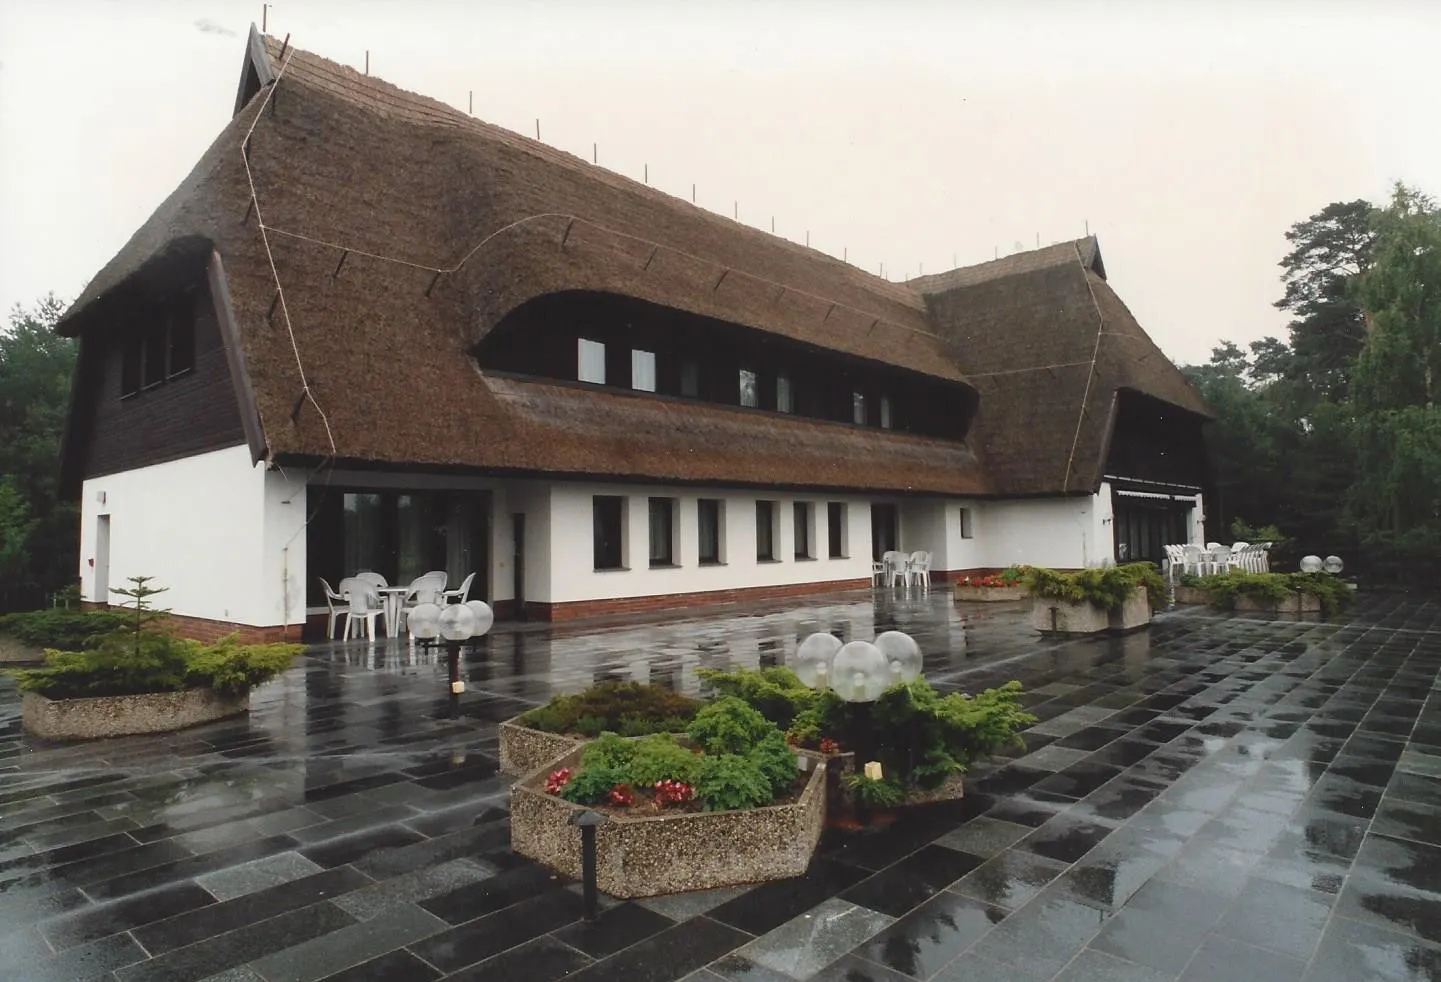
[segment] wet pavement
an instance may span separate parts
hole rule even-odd
[[[1196,609],[1162,614],[1149,630],[1122,638],[1053,643],[1033,636],[1021,605],[955,605],[942,590],[924,599],[837,597],[801,609],[771,608],[660,624],[499,628],[465,663],[470,689],[453,708],[436,657],[391,645],[316,646],[282,678],[255,691],[250,717],[167,735],[48,747],[21,736],[14,685],[0,680],[0,975],[9,980],[462,980],[686,982],[877,982],[1058,979],[1067,982],[1441,979],[1441,603],[1388,596],[1365,599],[1354,613],[1329,623],[1227,617]],[[784,663],[799,637],[818,627],[861,639],[892,627],[913,633],[926,653],[926,675],[941,688],[970,691],[1018,677],[1038,718],[1022,753],[972,773],[965,800],[910,810],[882,829],[827,834],[806,877],[744,888],[609,904],[596,922],[584,923],[577,887],[508,852],[505,779],[496,772],[496,723],[550,696],[604,678],[632,678],[697,691],[699,668]]]

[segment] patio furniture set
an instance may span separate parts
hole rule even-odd
[[[894,588],[898,583],[908,590],[913,583],[924,590],[930,590],[930,570],[932,555],[929,551],[916,551],[908,554],[897,550],[890,550],[883,553],[881,559],[872,563],[871,578],[873,587],[883,585]]]
[[[335,637],[337,624],[343,626],[343,638],[364,637],[371,641],[376,639],[376,621],[382,619],[386,638],[398,637],[404,629],[410,611],[422,604],[446,605],[452,603],[465,604],[476,573],[468,574],[457,589],[447,589],[448,574],[442,570],[430,571],[414,579],[407,585],[390,585],[382,574],[366,570],[340,580],[336,590],[323,578],[319,578],[324,590],[328,611],[327,639]]]
[[[1178,576],[1188,574],[1203,576],[1239,570],[1256,573],[1269,572],[1269,556],[1270,542],[1255,543],[1237,542],[1229,546],[1218,542],[1209,542],[1203,546],[1199,544],[1169,545],[1164,546],[1166,557],[1165,572],[1169,581],[1174,582]]]

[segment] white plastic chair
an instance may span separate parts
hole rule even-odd
[[[347,611],[349,603],[346,597],[341,593],[333,589],[326,579],[322,577],[317,577],[323,586],[328,612],[327,639],[333,639],[339,618]]]
[[[454,600],[462,604],[467,602],[470,589],[476,573],[472,572],[463,579],[460,587],[456,589],[442,590],[441,596],[444,603],[448,603]]]
[[[1212,565],[1216,572],[1221,573],[1228,572],[1237,565],[1232,548],[1226,545],[1218,544],[1210,547],[1211,561]]]
[[[386,579],[383,575],[373,571],[368,570],[364,570],[356,573],[353,577],[369,583],[378,589],[387,587],[389,585]]]
[[[1173,584],[1176,582],[1179,574],[1185,572],[1185,555],[1182,545],[1164,545],[1163,549],[1166,557],[1166,565],[1165,572],[1167,580]]]
[[[373,583],[357,576],[343,579],[340,584],[340,592],[346,597],[348,606],[345,612],[344,637],[348,639],[361,636],[363,627],[363,635],[373,642],[376,638],[376,621],[383,612],[377,592]]]
[[[1198,544],[1186,544],[1181,547],[1183,552],[1183,571],[1200,576],[1206,575],[1213,570],[1211,555]]]
[[[871,565],[871,579],[873,587],[881,584],[884,580],[886,569],[886,563],[882,560],[874,560]]]
[[[916,551],[911,554],[906,565],[906,572],[907,586],[913,579],[917,586],[929,591],[930,585],[930,573],[931,553],[924,551]]]
[[[1256,571],[1263,573],[1269,572],[1269,550],[1273,543],[1268,541],[1260,543],[1256,563],[1257,567]]]
[[[887,586],[893,588],[898,582],[904,585],[907,581],[906,565],[908,558],[906,554],[895,550],[883,552],[882,560],[885,565],[885,577]]]

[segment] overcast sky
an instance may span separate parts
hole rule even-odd
[[[1243,343],[1285,330],[1285,318],[1273,309],[1286,227],[1334,200],[1383,199],[1396,179],[1441,193],[1441,75],[1434,64],[1441,3],[1224,0],[951,0],[795,0],[650,3],[637,0],[408,0],[277,0],[269,9],[269,31],[294,45],[360,68],[369,49],[372,74],[464,109],[473,90],[475,115],[533,136],[537,116],[544,141],[589,159],[597,142],[600,164],[667,190],[729,216],[737,200],[741,221],[817,247],[892,280],[967,264],[1091,232],[1098,233],[1110,281],[1163,349],[1179,362],[1202,361],[1221,338]],[[249,24],[261,18],[261,3],[224,0],[0,0],[0,305],[27,304],[49,291],[71,299],[181,180],[230,117]]]

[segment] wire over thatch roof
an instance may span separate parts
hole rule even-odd
[[[722,217],[540,143],[314,55],[254,35],[248,45],[235,115],[187,177],[92,281],[58,326],[69,335],[107,330],[117,289],[180,244],[213,248],[212,283],[223,294],[222,329],[237,348],[237,390],[256,423],[250,430],[256,455],[316,457],[513,471],[960,494],[1075,491],[1095,484],[1104,452],[1109,402],[1117,386],[1132,386],[1197,412],[1205,410],[1105,285],[1093,239],[900,285]],[[976,389],[981,392],[981,463],[966,444],[689,402],[678,403],[486,375],[468,357],[478,341],[523,302],[566,289],[627,295]],[[1082,361],[1101,365],[1074,448],[1071,440],[1087,373],[1037,364]],[[1092,351],[1099,323],[1108,325],[1097,356]]]
[[[933,324],[960,350],[959,361],[981,392],[980,407],[972,433],[994,486],[1012,495],[1096,490],[1101,480],[1118,392],[1138,391],[1207,419],[1212,413],[1177,368],[1161,353],[1106,281],[1097,240],[1090,237],[910,281],[927,299]]]

